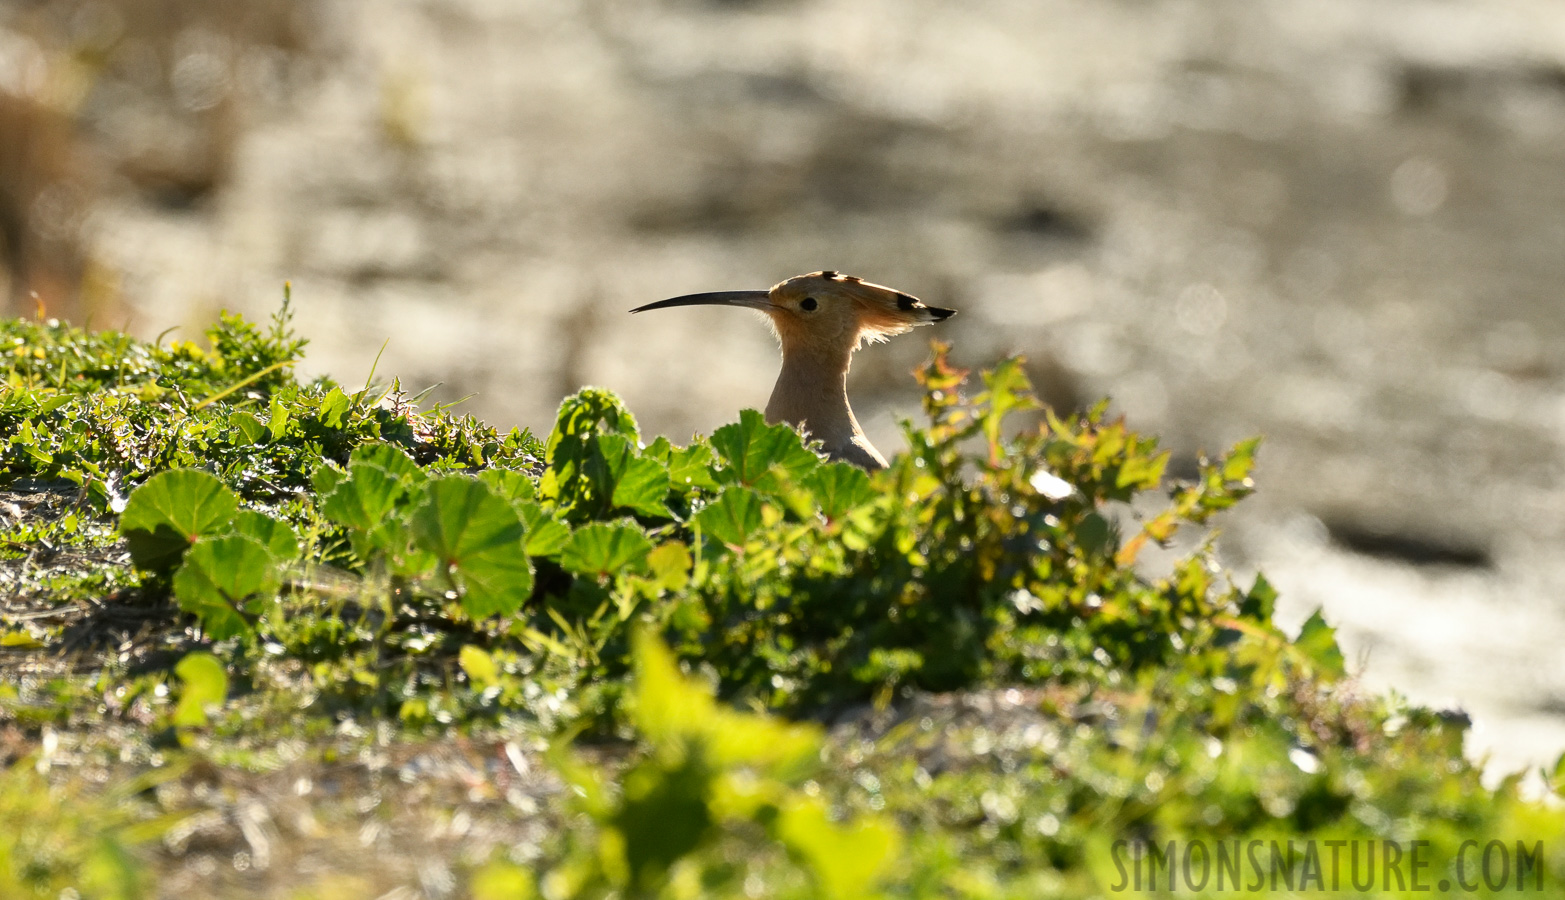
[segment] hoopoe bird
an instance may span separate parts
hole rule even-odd
[[[887,462],[866,437],[854,415],[847,396],[846,381],[853,352],[866,342],[874,343],[923,325],[941,321],[954,314],[954,310],[928,306],[909,294],[831,271],[822,271],[789,278],[768,290],[722,291],[685,295],[637,307],[632,313],[683,306],[720,305],[744,307],[765,313],[781,346],[782,368],[764,413],[768,423],[786,422],[821,442],[829,458],[849,462],[870,470],[886,468]]]

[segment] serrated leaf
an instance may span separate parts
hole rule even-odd
[[[784,479],[796,479],[820,465],[820,458],[804,446],[797,431],[785,424],[767,425],[760,411],[747,409],[742,411],[740,421],[719,428],[712,436],[711,445],[726,462],[728,475],[739,484],[769,493],[777,491]]]
[[[1160,482],[1172,454],[1165,452],[1152,457],[1133,455],[1124,460],[1119,469],[1116,480],[1116,487],[1123,489],[1128,488],[1137,490],[1155,488]]]
[[[530,556],[557,557],[570,539],[571,531],[567,525],[555,518],[538,503],[529,501],[514,504],[526,528],[525,549]]]
[[[407,488],[396,475],[379,466],[362,462],[351,467],[348,477],[340,481],[321,499],[320,508],[322,515],[339,524],[365,532],[373,531],[384,523],[394,510],[398,500],[406,494]]]
[[[1261,439],[1254,437],[1240,442],[1234,446],[1224,461],[1222,467],[1222,477],[1227,482],[1245,482],[1249,477],[1254,465],[1254,458]]]
[[[177,727],[202,727],[208,723],[207,706],[221,706],[226,699],[228,687],[228,678],[222,663],[209,652],[193,652],[185,655],[173,668],[181,683],[180,698],[172,716],[172,723]]]
[[[813,494],[822,514],[830,521],[839,521],[855,508],[874,499],[876,495],[866,472],[854,465],[837,462],[822,465],[803,479],[805,485]]]
[[[532,501],[536,495],[536,486],[534,480],[524,472],[507,469],[497,469],[491,468],[480,472],[478,476],[496,495],[514,504],[524,501]]]
[[[690,446],[683,448],[670,448],[666,461],[672,488],[685,493],[695,489],[717,490],[719,486],[712,471],[716,456],[710,445],[704,442],[693,442]]]
[[[618,436],[633,444],[639,439],[635,421],[613,393],[593,388],[587,388],[563,401],[546,446],[546,468],[538,483],[542,498],[553,501],[567,520],[576,521],[602,517],[611,510],[614,486],[609,467],[599,446],[598,438]]]
[[[319,417],[326,426],[333,428],[340,428],[343,424],[343,415],[351,408],[352,402],[338,387],[333,387],[321,401],[318,410]]]
[[[475,477],[449,476],[430,481],[411,519],[416,544],[434,555],[461,594],[462,607],[475,619],[515,613],[530,595],[533,583],[532,568],[522,545],[525,529],[515,509]]]
[[[665,504],[670,488],[670,480],[666,467],[655,459],[639,456],[636,447],[623,435],[608,434],[598,436],[596,440],[597,450],[602,456],[611,490],[611,508],[627,509],[642,515],[661,518],[671,517]]]
[[[246,443],[253,445],[266,443],[270,436],[270,430],[257,417],[246,411],[240,410],[231,413],[228,420],[242,435]]]
[[[280,585],[272,552],[254,539],[239,535],[202,539],[190,548],[173,580],[174,592],[181,608],[197,616],[203,628],[213,639],[220,640],[244,633],[250,629],[250,619],[259,613],[261,603],[273,597]]]
[[[285,562],[290,561],[297,557],[300,549],[297,536],[291,526],[284,522],[254,511],[240,511],[235,517],[232,525],[234,533],[251,538],[267,548],[278,561]]]
[[[13,444],[18,445],[38,462],[44,465],[50,464],[53,459],[52,455],[38,446],[38,438],[35,432],[32,421],[24,419],[18,433],[10,440]],[[42,430],[44,426],[40,425],[38,429]]]
[[[1269,623],[1272,619],[1278,594],[1276,590],[1262,574],[1257,573],[1254,583],[1240,603],[1240,613],[1243,617]]]
[[[987,389],[976,398],[976,402],[982,409],[981,418],[983,431],[990,446],[992,460],[996,459],[999,452],[1003,422],[1010,413],[1038,408],[1039,404],[1033,395],[1031,383],[1022,366],[1022,360],[1016,356],[1001,361],[993,370],[984,372],[982,377]]]
[[[755,532],[763,526],[763,502],[759,494],[748,488],[735,486],[725,489],[716,501],[706,506],[694,516],[694,522],[703,534],[729,545],[743,546]]]
[[[367,464],[377,466],[395,478],[408,489],[414,488],[426,481],[428,476],[401,447],[387,442],[371,442],[355,447],[350,456],[349,465],[350,474],[357,466]]]
[[[45,416],[63,407],[74,399],[73,395],[69,394],[59,394],[38,404],[37,413],[39,417]]]
[[[330,493],[346,478],[348,473],[330,462],[322,461],[313,468],[310,475],[311,486],[317,497],[323,497]]]
[[[644,574],[647,570],[647,559],[654,546],[641,529],[632,524],[594,522],[574,531],[560,555],[560,566],[575,574],[594,577],[636,574]]]
[[[180,469],[155,475],[131,494],[120,520],[120,530],[127,540],[133,561],[137,567],[148,570],[168,569],[177,565],[189,547],[201,537],[219,534],[227,530],[238,507],[238,497],[216,477],[202,470]]]
[[[511,615],[518,611],[531,594],[534,579],[532,567],[525,553],[518,548],[514,552],[507,550],[473,556],[451,570],[461,592],[463,609],[475,620],[497,615]]]
[[[1321,610],[1317,609],[1304,624],[1294,644],[1295,648],[1313,664],[1318,671],[1324,674],[1341,677],[1345,672],[1345,661],[1336,640],[1336,630],[1326,623]]]
[[[287,431],[287,426],[291,418],[291,414],[287,405],[277,396],[272,396],[269,408],[268,430],[271,440],[276,441],[283,437]]]

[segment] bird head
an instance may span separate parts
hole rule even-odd
[[[756,309],[766,314],[781,341],[784,352],[810,350],[849,352],[866,342],[877,342],[920,325],[941,321],[954,314],[953,310],[928,306],[909,294],[829,270],[789,278],[766,291],[722,291],[681,296],[639,307],[631,312],[694,305],[728,305]]]

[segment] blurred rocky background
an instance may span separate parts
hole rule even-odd
[[[589,382],[619,391],[652,433],[707,432],[766,399],[777,361],[771,337],[750,314],[706,308],[628,317],[628,307],[689,291],[760,287],[822,267],[850,272],[962,311],[949,322],[860,355],[851,382],[857,406],[878,445],[897,447],[895,419],[917,413],[910,370],[938,333],[972,366],[1021,350],[1047,400],[1066,409],[1109,395],[1137,429],[1163,434],[1184,471],[1201,451],[1264,432],[1259,495],[1228,522],[1224,553],[1279,584],[1287,622],[1323,604],[1369,685],[1467,709],[1477,722],[1470,750],[1503,770],[1550,761],[1565,745],[1565,27],[1559,0],[78,0],[0,0],[0,291],[12,314],[56,316],[150,336],[194,337],[221,307],[265,318],[292,278],[299,330],[313,341],[305,371],[359,382],[388,338],[378,371],[468,408],[496,424],[547,430],[560,397]]]

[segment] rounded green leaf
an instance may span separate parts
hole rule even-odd
[[[561,553],[570,537],[570,530],[568,526],[552,516],[537,502],[524,501],[514,504],[527,530],[524,545],[526,552],[531,556],[556,557]]]
[[[762,500],[755,491],[741,487],[731,487],[724,490],[718,500],[705,507],[694,516],[694,521],[704,534],[726,544],[741,546],[763,525]]]
[[[274,597],[280,584],[272,552],[253,538],[239,534],[199,540],[185,555],[184,563],[174,577],[174,592],[181,608],[196,615],[207,633],[213,638],[219,640],[243,633],[250,628],[250,620],[259,613],[261,603]]]
[[[644,574],[647,570],[647,559],[654,545],[637,526],[626,524],[590,523],[575,531],[561,553],[560,564],[566,570],[579,575],[592,576],[612,576],[622,574]]]
[[[235,517],[233,523],[234,533],[251,538],[266,547],[278,561],[290,561],[298,556],[300,548],[297,536],[291,526],[284,522],[261,513],[250,511],[240,511]]]
[[[427,475],[409,455],[399,446],[385,442],[371,442],[355,447],[350,456],[349,466],[351,470],[359,465],[366,464],[377,466],[390,474],[405,485],[415,486],[427,480]]]
[[[823,515],[829,520],[839,520],[856,507],[875,498],[876,494],[865,471],[852,464],[838,462],[823,465],[804,477],[804,483],[813,493]]]
[[[133,561],[137,567],[147,570],[169,569],[178,564],[188,548],[201,537],[219,534],[227,530],[238,508],[238,496],[216,477],[204,471],[193,469],[180,469],[157,474],[130,494],[120,521],[120,531],[126,538]]]
[[[491,468],[480,472],[478,476],[496,494],[513,503],[533,500],[537,492],[535,480],[524,472],[508,469],[499,469]]]
[[[665,504],[670,490],[670,477],[666,466],[656,459],[639,455],[634,443],[622,435],[605,434],[597,436],[597,450],[602,456],[612,486],[611,507],[625,508],[641,515],[664,518],[670,517]]]
[[[412,518],[414,540],[422,548],[434,554],[461,594],[464,609],[475,619],[516,612],[531,593],[533,582],[532,568],[522,545],[524,527],[515,509],[475,477],[450,476],[429,482]]]
[[[791,426],[785,424],[767,425],[761,412],[751,409],[741,411],[740,422],[724,426],[713,433],[710,442],[727,464],[732,478],[741,484],[767,492],[780,490],[782,478],[798,478],[820,464],[820,458],[804,447],[798,432]]]
[[[407,490],[398,476],[375,464],[361,463],[351,467],[349,478],[340,481],[321,499],[320,512],[334,522],[361,531],[370,531],[380,526],[395,508],[397,501]]]

